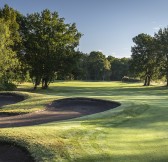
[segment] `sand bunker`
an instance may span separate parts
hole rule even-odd
[[[30,155],[27,151],[17,146],[15,146],[10,144],[0,143],[0,162],[34,162],[34,161]]]
[[[0,96],[0,107],[11,104],[14,104],[23,100],[24,100],[24,97],[20,95],[8,93],[1,93]]]
[[[84,98],[66,98],[68,99],[63,99],[54,101],[49,105],[47,106],[46,110],[38,112],[26,114],[25,115],[9,116],[0,116],[0,128],[7,128],[12,127],[27,126],[40,124],[55,121],[64,120],[78,117],[91,114],[102,112],[120,106],[120,103],[110,101],[94,99]],[[33,160],[29,153],[25,150],[20,148],[20,147],[8,144],[0,143],[0,162],[23,162],[21,161],[28,162],[33,162]],[[0,105],[12,104],[21,101],[20,98],[15,97],[15,96],[8,95],[2,96],[1,94],[0,99]]]
[[[57,100],[53,102],[50,106],[51,107],[53,107],[60,111],[60,110],[65,111],[72,111],[77,112],[84,115],[92,114],[105,111],[116,107],[121,105],[119,104],[121,103],[110,101],[97,99],[87,98],[67,98],[65,99]]]
[[[120,106],[120,103],[109,101],[96,99],[84,98],[66,98],[68,99],[64,99],[53,101],[51,104],[46,107],[46,110],[27,114],[23,115],[12,116],[8,116],[0,117],[0,128],[16,127],[27,126],[36,125],[50,122],[63,120],[70,119],[96,113],[102,112],[107,110],[112,109],[118,106]]]

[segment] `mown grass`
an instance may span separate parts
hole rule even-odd
[[[40,111],[45,109],[45,105],[46,105],[54,99],[56,99],[56,97],[52,97],[40,94],[32,93],[28,92],[24,92],[12,91],[7,93],[11,94],[9,93],[14,94],[12,93],[17,94],[23,96],[24,96],[25,100],[22,101],[15,104],[3,106],[0,110],[0,114],[6,114],[4,113],[11,114],[22,114],[34,112],[36,111]],[[1,94],[6,93],[4,90]]]
[[[59,82],[51,84],[49,90],[43,90],[39,89],[34,92],[30,90],[31,85],[26,83],[22,85],[18,88],[19,93],[25,93],[30,96],[27,100],[8,107],[8,111],[16,110],[23,113],[25,108],[27,112],[35,111],[37,107],[40,111],[43,107],[54,99],[69,97],[91,97],[118,101],[122,103],[121,107],[104,112],[66,121],[48,123],[41,125],[31,126],[27,127],[9,128],[0,129],[0,141],[10,141],[18,144],[28,149],[33,157],[38,161],[55,162],[67,161],[88,162],[147,162],[164,162],[168,161],[168,97],[168,89],[165,87],[154,86],[144,87],[140,84],[129,84],[117,82]]]

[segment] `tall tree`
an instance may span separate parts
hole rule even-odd
[[[62,58],[62,61],[60,69],[58,73],[57,74],[58,79],[65,80],[71,80],[78,79],[78,77],[80,74],[79,64],[81,56],[81,53],[78,51],[76,51],[72,49],[70,51],[66,51],[69,53],[64,55],[64,58]]]
[[[21,37],[19,31],[19,23],[17,21],[17,17],[20,13],[12,8],[10,7],[6,4],[3,8],[0,9],[0,18],[1,18],[5,21],[9,28],[10,32],[10,36],[9,40],[10,38],[13,42],[13,44],[12,49],[16,52],[18,52],[19,48],[18,50],[18,46],[20,46],[21,41]]]
[[[149,86],[150,84],[150,82],[153,76],[157,70],[157,56],[155,44],[155,39],[151,36],[143,33],[133,38],[133,42],[136,44],[132,47],[131,63],[130,70],[145,80],[144,82],[144,86]]]
[[[111,71],[110,78],[112,80],[121,81],[124,76],[128,76],[129,72],[129,63],[130,59],[128,58],[116,58],[112,56],[108,56],[107,58],[109,61],[111,65],[111,68],[110,73]]]
[[[0,19],[0,39],[1,37],[0,46],[0,83],[3,84],[7,84],[15,80],[15,75],[16,69],[18,65],[18,60],[16,54],[16,52],[12,50],[14,43],[12,39],[10,39],[11,37],[11,32],[9,28],[8,23],[2,19]]]
[[[62,71],[65,66],[65,62],[68,62],[68,59],[72,58],[74,52],[74,48],[78,46],[81,35],[78,31],[75,24],[65,24],[63,18],[59,18],[58,12],[53,12],[53,13],[46,9],[40,13],[36,13],[28,15],[23,19],[22,24],[22,32],[25,49],[23,53],[24,58],[26,62],[30,68],[30,75],[33,80],[34,78],[34,88],[36,89],[37,85],[39,85],[42,81],[42,88],[47,88],[55,73]]]
[[[105,55],[102,54],[104,53],[97,51],[93,51],[89,54],[88,59],[88,66],[90,78],[92,80],[104,80],[106,76],[108,70],[110,70],[110,64],[108,60],[106,59]]]
[[[76,68],[77,72],[76,79],[81,80],[88,80],[90,79],[89,74],[89,55],[85,53],[79,52],[78,50],[79,54],[79,59],[77,63],[77,70]]]
[[[159,32],[155,34],[155,37],[157,41],[158,49],[157,47],[158,56],[158,60],[160,64],[161,72],[162,74],[166,76],[167,84],[168,87],[168,26],[167,28],[161,29],[158,31]]]
[[[21,42],[21,38],[19,32],[19,25],[16,19],[17,19],[17,14],[19,13],[12,8],[7,5],[6,5],[2,8],[0,8],[0,21],[1,27],[0,25],[1,30],[0,37],[1,37],[0,48],[0,56],[1,76],[1,81],[4,85],[4,81],[6,83],[11,82],[18,79],[18,70],[20,67],[20,63],[17,57],[17,54],[19,50],[18,46],[19,46]]]

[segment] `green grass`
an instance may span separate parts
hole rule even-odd
[[[168,88],[164,87],[154,86],[144,87],[140,84],[129,84],[117,82],[79,82],[62,82],[52,83],[48,91],[39,89],[34,92],[30,90],[31,84],[26,83],[18,87],[18,91],[29,96],[27,100],[12,106],[5,107],[0,111],[16,111],[21,113],[34,111],[44,109],[45,105],[55,99],[70,97],[90,97],[118,101],[122,103],[120,107],[108,111],[71,120],[59,122],[48,123],[41,125],[25,127],[11,128],[0,129],[0,140],[16,143],[27,148],[32,155],[37,161],[56,162],[72,161],[81,162],[160,162],[164,162],[168,161]]]
[[[57,99],[57,97],[53,97],[40,94],[33,93],[27,92],[23,92],[14,91],[10,92],[7,92],[10,94],[15,93],[21,95],[25,97],[25,100],[21,102],[19,102],[15,104],[3,106],[1,110],[0,108],[0,113],[6,114],[4,113],[11,114],[22,114],[29,113],[37,111],[40,111],[45,109],[45,105],[52,101],[53,99]],[[1,93],[1,94],[6,92],[4,91],[2,92]]]

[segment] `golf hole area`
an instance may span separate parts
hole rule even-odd
[[[34,162],[34,160],[31,156],[29,152],[25,149],[19,146],[13,144],[7,143],[3,143],[5,142],[1,143],[0,144],[0,162]]]

